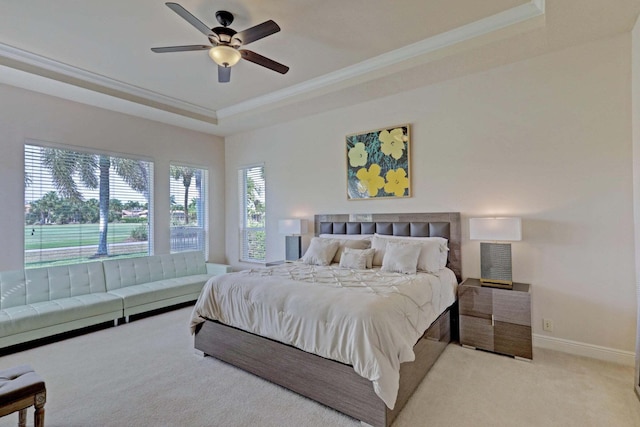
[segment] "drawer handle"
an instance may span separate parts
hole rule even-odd
[[[491,316],[491,324],[493,328],[495,325],[495,321],[493,313]]]

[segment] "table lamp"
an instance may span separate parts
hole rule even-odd
[[[285,261],[295,261],[301,258],[302,254],[301,235],[307,233],[307,221],[304,219],[284,219],[278,221],[278,232],[285,235]]]
[[[513,289],[511,247],[511,243],[497,243],[508,241],[521,241],[521,218],[472,218],[469,220],[470,240],[494,241],[492,242],[480,242],[481,272],[481,284],[484,286]]]

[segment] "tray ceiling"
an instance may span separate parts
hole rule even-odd
[[[181,0],[177,2],[210,27],[217,26],[215,11],[228,10],[236,17],[231,27],[239,31],[272,18],[283,30],[252,44],[250,49],[291,67],[285,76],[243,60],[232,68],[231,83],[218,84],[216,67],[205,51],[154,54],[151,47],[208,43],[206,37],[160,2],[151,0],[95,2],[32,0],[25,2],[2,1],[0,17],[0,82],[218,135],[224,135],[370,99],[443,79],[475,71],[479,66],[474,57],[479,52],[490,56],[489,66],[631,29],[638,12],[638,1],[556,0],[400,0],[392,2],[383,0],[323,1],[302,0],[236,1]],[[590,12],[599,14],[596,26],[590,18],[579,20]]]

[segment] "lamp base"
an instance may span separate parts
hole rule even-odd
[[[505,289],[509,289],[509,290],[513,289],[513,282],[511,281],[492,281],[489,279],[484,279],[480,278],[481,286],[485,287],[489,287]]]
[[[302,247],[301,242],[301,236],[285,236],[285,261],[296,261],[300,259],[302,255],[301,251]]]
[[[481,264],[481,282],[483,286],[487,286],[505,288],[511,289],[513,286],[512,277],[511,244],[507,243],[491,243],[481,242],[480,246]]]

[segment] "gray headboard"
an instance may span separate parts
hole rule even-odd
[[[443,237],[449,239],[449,254],[447,267],[453,271],[460,283],[462,277],[461,270],[461,225],[459,212],[447,212],[445,213],[411,213],[389,214],[373,214],[365,221],[350,221],[350,214],[323,214],[314,216],[315,235],[324,234],[376,234],[419,237]]]

